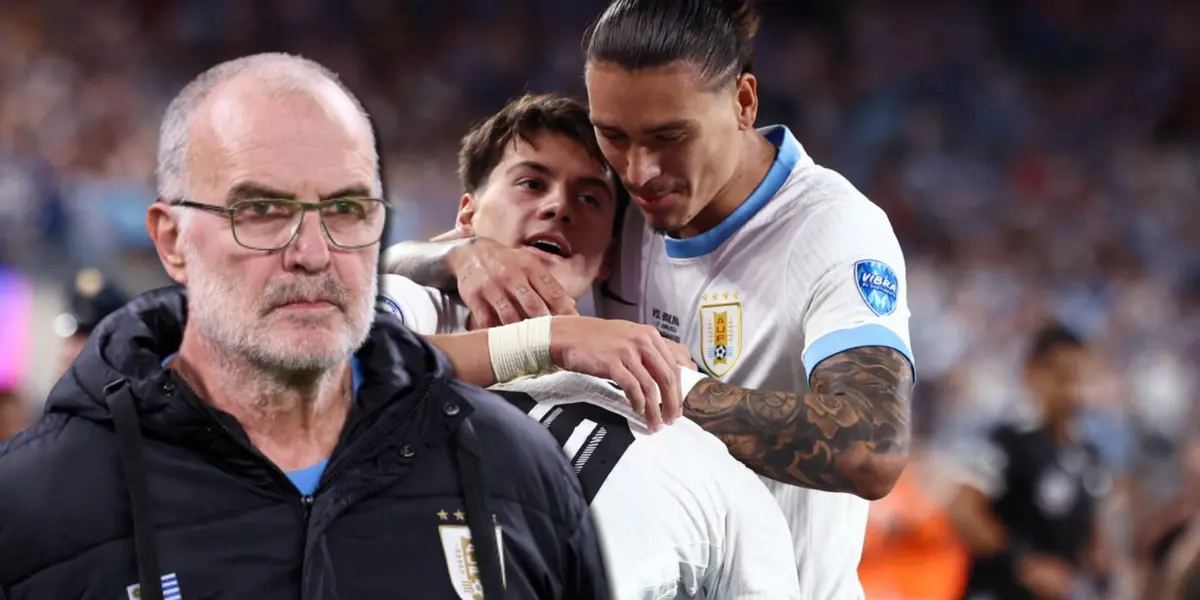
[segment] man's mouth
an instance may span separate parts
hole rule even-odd
[[[302,299],[281,303],[276,306],[275,310],[314,311],[321,310],[335,309],[339,308],[337,304],[331,301],[318,299]]]
[[[673,192],[656,192],[652,194],[633,194],[633,197],[636,203],[643,206],[653,206],[661,203],[673,194]]]
[[[563,258],[569,258],[571,254],[570,246],[562,236],[549,233],[537,235],[529,238],[524,242],[526,246],[540,252],[553,256]]]

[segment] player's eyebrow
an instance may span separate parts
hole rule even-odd
[[[648,134],[657,134],[676,131],[689,128],[692,122],[686,119],[682,120],[673,121],[651,127],[644,130]]]
[[[506,170],[510,173],[523,169],[529,169],[543,174],[548,177],[553,177],[557,173],[554,169],[545,164],[530,160],[527,160],[516,163]],[[589,176],[574,178],[573,183],[577,185],[594,186],[606,188],[611,192],[613,183],[601,177]]]
[[[228,199],[232,202],[257,199],[296,199],[295,194],[259,182],[245,181],[235,185],[228,194]],[[320,200],[354,197],[370,197],[370,190],[367,186],[360,184],[354,184],[339,189],[331,193],[321,195]]]
[[[652,135],[681,130],[691,127],[693,121],[686,119],[681,119],[651,126],[643,129],[643,133]],[[593,126],[598,129],[608,132],[616,132],[623,133],[622,129],[616,126],[597,121],[593,119]]]
[[[556,173],[552,168],[545,164],[530,160],[525,160],[514,164],[506,170],[510,173],[520,170],[525,169],[536,171],[547,176],[552,176]]]

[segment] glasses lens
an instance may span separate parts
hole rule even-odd
[[[233,232],[236,240],[242,245],[253,249],[272,250],[282,247],[293,237],[302,217],[302,208],[297,203],[286,200],[253,200],[236,203],[232,206]]]
[[[368,246],[379,241],[382,236],[386,221],[386,205],[382,200],[366,198],[347,198],[331,201],[322,208],[321,219],[332,242],[336,245],[349,248]]]

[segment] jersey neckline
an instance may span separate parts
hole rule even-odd
[[[727,217],[715,227],[694,237],[680,239],[664,237],[667,256],[672,259],[685,259],[696,258],[712,252],[719,247],[752,218],[776,195],[793,171],[803,152],[802,148],[786,126],[774,125],[759,130],[778,150],[774,162],[766,175],[751,195]]]

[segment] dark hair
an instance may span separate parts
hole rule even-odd
[[[614,0],[584,35],[584,55],[588,61],[612,63],[627,70],[634,70],[657,67],[680,61],[687,62],[698,68],[702,80],[713,85],[724,85],[742,74],[753,72],[753,43],[759,23],[759,15],[751,5],[751,0]]]
[[[1081,349],[1085,347],[1085,341],[1070,329],[1058,323],[1054,323],[1043,327],[1034,334],[1028,358],[1029,362],[1037,362],[1046,358],[1056,350],[1065,349]]]
[[[624,207],[628,201],[628,194],[603,156],[585,106],[570,98],[556,94],[526,95],[509,101],[500,111],[475,125],[462,139],[459,155],[459,178],[464,191],[472,194],[485,185],[492,172],[503,158],[506,148],[520,139],[529,144],[531,138],[541,132],[560,134],[583,145],[587,152],[602,165],[614,184],[616,193],[617,215],[614,225],[614,232],[619,230]]]
[[[476,124],[462,139],[459,155],[459,179],[465,191],[471,194],[485,185],[490,174],[503,158],[506,148],[520,139],[529,144],[532,137],[541,132],[561,134],[583,145],[589,154],[604,165],[611,173],[597,142],[586,108],[575,100],[557,94],[527,95],[512,100],[497,113]]]

